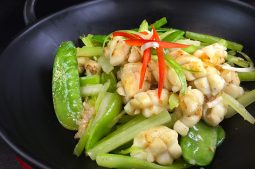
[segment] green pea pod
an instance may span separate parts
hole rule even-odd
[[[216,130],[217,132],[217,144],[216,145],[217,147],[221,145],[225,139],[225,133],[224,129],[220,126],[218,126]]]
[[[76,121],[80,118],[80,114],[83,110],[82,99],[81,101],[80,90],[79,75],[76,54],[76,48],[72,42],[68,41],[69,42],[63,42],[59,47],[55,59],[53,68],[52,91],[54,107],[56,115],[60,123],[66,128],[72,130],[76,130],[77,126]]]
[[[180,142],[183,153],[183,156],[185,160],[189,163],[194,165],[205,166],[209,164],[213,159],[216,149],[217,142],[218,140],[217,131],[217,127],[211,127],[202,122],[200,122],[191,128],[187,135],[181,138],[181,142]]]
[[[86,145],[86,150],[90,149],[91,148],[104,136],[109,132],[115,123],[114,122],[120,112],[122,107],[122,103],[121,98],[118,94],[114,93],[106,93],[106,94],[102,100],[97,113],[94,119],[93,120],[92,124],[88,131],[88,137]]]

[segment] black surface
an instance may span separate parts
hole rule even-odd
[[[67,10],[37,24],[28,30],[12,43],[0,58],[0,71],[2,74],[0,86],[0,110],[1,116],[0,121],[1,129],[6,139],[18,153],[31,162],[38,166],[44,167],[63,168],[96,168],[95,163],[88,159],[83,157],[78,159],[72,155],[72,151],[75,144],[73,137],[73,133],[66,130],[59,125],[55,117],[52,105],[51,92],[51,71],[55,52],[59,43],[64,40],[74,40],[84,33],[108,33],[117,29],[127,29],[139,25],[140,21],[147,17],[149,21],[153,21],[163,16],[167,16],[171,26],[184,29],[221,36],[244,44],[248,53],[254,55],[255,34],[253,30],[255,26],[255,12],[254,8],[236,3],[224,1],[166,1],[116,1],[110,0],[92,4],[88,6],[82,5]],[[223,125],[226,130],[227,135],[227,139],[218,150],[214,161],[209,168],[239,169],[244,168],[254,168],[253,162],[255,149],[254,142],[255,142],[254,127],[237,116],[234,118],[226,121]]]
[[[1,22],[0,31],[0,53],[2,53],[3,49],[15,38],[17,34],[23,30],[26,26],[23,19],[23,8],[25,0],[1,0],[0,3],[0,24]],[[52,13],[67,7],[78,3],[85,2],[84,0],[60,0],[54,2],[56,3],[52,3],[52,1],[48,0],[42,0],[44,1],[39,0],[35,7],[36,9],[36,14],[38,18],[41,18],[46,16]],[[15,159],[16,153],[14,153],[12,149],[0,138],[0,169],[19,169],[21,168]],[[51,5],[48,4],[50,3]]]

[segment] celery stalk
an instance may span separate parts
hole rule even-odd
[[[80,77],[80,86],[84,86],[94,84],[99,84],[100,82],[100,76],[98,75],[93,75],[89,76],[86,76]]]
[[[95,159],[97,155],[110,152],[111,151],[133,139],[140,132],[156,126],[164,124],[170,121],[171,119],[170,114],[166,111],[164,111],[159,114],[154,116],[149,117],[151,118],[146,118],[143,116],[138,116],[122,126],[107,136],[91,149],[87,151],[87,153],[90,157],[90,158],[94,160]]]
[[[239,72],[238,74],[240,81],[255,81],[255,71],[251,72]]]
[[[231,106],[232,108],[244,118],[244,120],[246,120],[252,124],[254,124],[255,122],[255,120],[253,116],[246,110],[244,106],[231,96],[223,92],[222,97],[223,97],[223,101],[227,104]]]
[[[203,34],[192,32],[186,31],[185,37],[186,36],[188,38],[192,39],[197,40],[211,44],[215,43],[221,40],[221,38],[209,35]],[[240,44],[235,42],[230,41],[226,41],[227,43],[227,48],[230,49],[238,51],[242,51],[243,47],[244,46]]]
[[[97,56],[101,56],[103,53],[103,48],[101,47],[90,47],[84,46],[81,48],[77,48],[77,57],[88,57]]]
[[[188,164],[183,161],[174,162],[172,165],[167,166],[163,166],[153,163],[138,159],[128,156],[113,154],[101,154],[96,157],[96,161],[99,166],[110,168],[114,168],[129,169],[133,168],[138,169],[182,169],[190,167],[191,165]]]
[[[255,88],[254,90],[247,92],[236,100],[243,105],[245,107],[246,107],[254,102],[255,102]],[[232,107],[229,107],[226,115],[226,118],[230,118],[231,117],[237,113]]]
[[[140,25],[138,32],[141,32],[148,31],[148,22],[145,20],[144,19]]]
[[[84,44],[85,46],[89,47],[93,47],[94,46],[92,42],[92,39],[93,35],[91,34],[86,35],[88,36],[80,37],[80,38]]]
[[[167,21],[166,17],[162,17],[162,18],[158,20],[152,24],[155,28],[156,29],[157,29],[165,25],[166,23],[167,25]]]
[[[99,93],[103,86],[102,84],[95,84],[91,85],[87,85],[80,88],[81,94],[81,96],[93,96],[99,94]]]

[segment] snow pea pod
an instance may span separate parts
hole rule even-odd
[[[218,139],[217,132],[217,127],[211,127],[202,122],[200,122],[191,128],[187,135],[181,138],[181,147],[183,152],[183,156],[185,160],[189,163],[194,165],[205,166],[209,164],[213,159],[216,149]]]
[[[53,68],[52,91],[53,100],[55,112],[58,119],[61,124],[66,128],[71,130],[75,130],[78,128],[76,122],[80,118],[80,114],[83,110],[82,100],[80,94],[80,87],[78,67],[76,55],[76,48],[72,42],[68,41],[66,42],[62,42],[58,49],[55,59]]]

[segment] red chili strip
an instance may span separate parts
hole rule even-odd
[[[142,37],[136,34],[133,34],[125,32],[115,31],[117,32],[113,32],[112,35],[115,36],[123,36],[123,37],[135,40],[136,39],[144,39]]]
[[[141,89],[143,85],[144,80],[146,72],[146,69],[151,57],[151,49],[149,48],[145,50],[143,56],[143,62],[140,74],[140,76],[139,89]]]
[[[158,90],[158,98],[160,98],[164,84],[165,72],[165,68],[164,53],[163,48],[162,46],[158,46],[160,47],[156,49],[158,57],[158,61],[159,73]],[[152,24],[153,34],[156,41],[160,41],[160,39],[158,34],[156,30]]]

